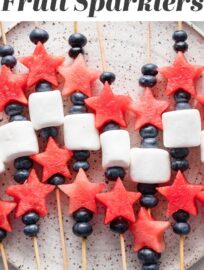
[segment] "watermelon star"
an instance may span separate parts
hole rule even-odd
[[[100,194],[99,193],[96,197],[99,202],[103,204],[106,208],[105,224],[107,224],[117,218],[122,217],[130,222],[134,222],[135,218],[133,206],[136,201],[141,197],[141,193],[132,192],[128,192],[125,188],[120,178],[118,178],[112,191]]]
[[[2,112],[7,104],[14,101],[18,102],[24,105],[27,105],[27,99],[24,93],[27,83],[27,79],[28,75],[26,74],[14,74],[9,68],[4,65],[3,65],[1,69],[0,80],[0,111]]]
[[[54,139],[50,137],[47,144],[45,151],[45,152],[34,155],[31,158],[36,162],[42,166],[43,166],[43,174],[42,181],[44,182],[48,180],[51,177],[56,174],[60,174],[68,178],[72,178],[70,172],[68,168],[68,163],[70,160],[73,154],[73,152],[64,147],[65,148],[60,148],[57,144]]]
[[[102,183],[91,183],[87,177],[83,169],[80,169],[77,175],[75,180],[73,184],[60,185],[59,187],[69,198],[69,213],[71,214],[80,209],[81,208],[85,208],[95,213],[97,212],[96,199],[96,195],[104,189],[105,185]]]
[[[137,251],[136,252],[142,248],[146,247],[150,248],[159,253],[163,252],[165,248],[164,235],[165,231],[167,230],[170,225],[170,222],[164,221],[158,221],[154,220],[150,213],[145,208],[141,208],[138,214],[138,216],[137,221],[130,226],[130,230],[132,233],[134,237],[134,251]]]
[[[71,95],[74,91],[79,91],[83,93],[87,96],[91,96],[91,87],[94,81],[95,81],[99,78],[100,72],[96,70],[91,69],[87,67],[84,58],[82,54],[79,54],[79,55],[71,65],[67,67],[63,66],[61,66],[58,70],[60,74],[64,77],[65,81],[65,83],[62,91],[62,95],[67,96]]]
[[[85,100],[86,104],[94,111],[95,111],[96,117],[96,128],[100,128],[110,121],[117,123],[122,127],[126,127],[127,125],[125,119],[125,114],[131,100],[129,97],[122,95],[114,95],[109,84],[106,82],[102,91],[98,97],[92,97]]]
[[[16,213],[15,214],[16,218],[17,218],[31,211],[34,211],[38,213],[41,217],[45,217],[48,213],[48,211],[46,205],[46,198],[50,192],[51,193],[55,188],[55,186],[50,185],[41,183],[38,178],[35,172],[35,170],[32,170],[27,181],[24,184],[20,185],[14,185],[7,188],[6,192],[8,195],[13,197],[15,202],[17,203]]]
[[[48,81],[56,87],[58,86],[57,75],[57,70],[59,67],[64,61],[64,57],[59,57],[53,56],[48,54],[45,49],[43,44],[39,42],[36,47],[32,56],[24,57],[19,59],[20,62],[28,68],[30,72],[29,73],[27,84],[28,87],[32,87],[42,80]]]
[[[9,220],[9,218],[8,217],[11,212],[15,209],[16,205],[16,203],[7,201],[0,201],[0,228],[9,232],[13,231],[12,230]]]
[[[179,210],[183,210],[193,215],[197,215],[198,211],[196,203],[196,198],[199,192],[203,189],[203,185],[197,185],[189,184],[184,176],[180,170],[177,174],[173,184],[170,186],[161,187],[157,188],[157,189],[162,195],[166,197],[168,201],[168,206],[167,213],[168,217]]]
[[[178,52],[175,60],[172,66],[161,68],[160,67],[159,71],[168,81],[166,91],[166,95],[170,95],[180,89],[182,89],[191,94],[191,95],[195,95],[196,93],[195,85],[194,84],[196,79],[198,79],[202,72],[203,72],[204,68],[203,66],[193,65],[189,64],[187,60],[182,52]]]
[[[145,125],[150,124],[160,129],[162,129],[162,121],[161,116],[164,111],[168,108],[169,104],[169,102],[156,100],[153,96],[152,91],[148,88],[146,88],[144,94],[139,102],[135,104],[136,103],[131,103],[130,106],[130,110],[134,112],[136,116],[136,120],[135,129],[139,129]]]

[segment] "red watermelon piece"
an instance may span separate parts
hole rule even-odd
[[[125,188],[120,178],[119,177],[112,191],[104,193],[98,194],[96,196],[97,200],[105,206],[106,208],[105,224],[107,224],[117,218],[122,217],[127,220],[131,222],[135,222],[135,218],[133,206],[137,200],[141,197],[141,194],[136,192],[128,192]]]
[[[146,247],[150,248],[159,253],[163,252],[165,248],[164,235],[165,231],[167,230],[170,225],[170,222],[166,221],[158,221],[154,220],[149,211],[144,208],[141,208],[138,214],[138,216],[137,221],[130,226],[130,230],[132,233],[134,237],[134,251],[137,251],[136,252],[142,248]]]
[[[16,212],[16,218],[17,218],[31,211],[34,211],[38,213],[41,217],[45,217],[48,213],[47,207],[46,204],[46,198],[50,192],[51,193],[55,188],[55,186],[50,185],[41,183],[38,178],[36,174],[34,169],[33,169],[30,174],[28,180],[24,184],[18,185],[14,185],[7,188],[6,192],[8,195],[13,197],[17,205]]]
[[[11,212],[15,209],[16,205],[16,203],[7,201],[0,201],[0,228],[9,232],[13,231],[12,230],[9,220],[9,216]]]

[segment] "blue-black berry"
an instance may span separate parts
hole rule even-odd
[[[87,107],[83,105],[75,105],[71,107],[69,111],[69,114],[77,114],[86,113],[87,111]]]
[[[147,64],[143,66],[142,67],[141,71],[143,75],[149,75],[156,76],[158,73],[158,67],[154,64],[148,63],[150,64]]]
[[[116,77],[114,73],[110,72],[103,72],[100,77],[100,81],[104,84],[106,83],[104,82],[108,82],[109,86],[110,85],[115,81]]]
[[[161,254],[156,252],[153,250],[149,248],[143,248],[138,251],[138,259],[142,261],[145,264],[157,264],[157,263],[161,256]]]
[[[49,36],[48,32],[43,29],[37,28],[35,28],[30,34],[30,38],[31,42],[34,42],[32,43],[37,44],[38,42],[45,43],[48,41],[49,37]]]
[[[174,32],[172,37],[175,42],[179,42],[183,41],[183,42],[187,40],[188,36],[186,32],[183,30],[178,30]]]
[[[52,89],[52,84],[46,81],[41,81],[37,84],[36,88],[36,92],[45,92],[53,90]]]
[[[39,232],[39,226],[36,224],[31,224],[33,225],[29,225],[25,226],[24,230],[24,234],[27,236],[32,237],[38,236],[37,235]]]
[[[114,130],[119,130],[120,128],[119,124],[118,124],[114,122],[110,122],[106,124],[103,128],[103,132]]]
[[[158,144],[156,137],[154,138],[145,138],[141,140],[141,148],[157,148]]]
[[[71,102],[75,105],[85,105],[85,99],[89,97],[87,96],[81,92],[76,92],[72,94],[71,97]]]
[[[13,55],[14,54],[14,50],[12,46],[5,44],[7,45],[4,45],[0,46],[0,57],[4,57],[9,55]]]
[[[70,49],[68,54],[69,54],[70,57],[74,59],[77,58],[78,55],[80,54],[84,54],[84,50],[80,47],[74,47]]]
[[[116,218],[118,219],[114,219],[110,224],[110,230],[114,232],[115,233],[121,234],[125,233],[128,229],[129,228],[129,224],[127,220],[123,218]]]
[[[170,149],[170,154],[173,158],[178,159],[182,159],[188,156],[189,152],[189,149],[187,148],[174,148]]]
[[[54,175],[50,178],[48,179],[48,183],[52,185],[59,186],[57,185],[61,185],[65,183],[65,177],[63,175],[57,174],[55,175]]]
[[[171,163],[171,168],[175,171],[179,171],[179,170],[183,172],[184,171],[188,169],[189,168],[189,164],[188,160],[182,159],[184,160],[172,160]]]
[[[158,203],[158,198],[156,196],[149,194],[145,195],[144,194],[140,200],[140,203],[142,207],[148,208],[152,208],[156,206]]]
[[[18,157],[20,158],[16,158],[14,161],[14,167],[18,170],[24,169],[27,170],[31,169],[31,168],[33,165],[33,161],[28,157]]]
[[[58,133],[58,129],[55,127],[46,127],[48,128],[44,128],[40,130],[40,136],[44,139],[48,139],[49,137],[53,137],[53,138],[57,137]]]
[[[74,163],[73,166],[73,170],[77,172],[78,172],[81,167],[84,171],[87,171],[90,167],[89,163],[86,161],[78,161]]]
[[[156,77],[151,75],[142,75],[144,76],[140,77],[139,82],[140,86],[145,87],[154,87],[156,85],[157,81]]]
[[[92,234],[93,230],[93,229],[90,223],[84,222],[77,222],[79,223],[75,223],[73,227],[73,232],[76,236],[80,237],[84,237],[85,238]]]
[[[73,217],[76,222],[88,222],[92,220],[93,216],[93,212],[85,208],[82,208],[78,210],[73,213]]]
[[[150,125],[146,125],[142,127],[139,131],[141,137],[144,138],[153,138],[157,137],[158,133],[158,128],[154,127],[156,126]]]
[[[178,222],[187,222],[189,219],[190,218],[190,214],[187,212],[183,210],[179,210],[173,214],[174,221],[175,220]]]
[[[5,113],[9,116],[19,115],[17,114],[21,115],[23,113],[23,109],[24,109],[22,105],[18,103],[12,103],[8,104],[5,108]]]
[[[26,181],[29,176],[29,171],[24,169],[20,170],[17,170],[14,175],[14,179],[17,183],[22,184]]]
[[[149,194],[154,195],[157,191],[156,189],[158,185],[156,184],[151,184],[139,183],[137,186],[138,191],[142,194],[144,195],[148,195]]]
[[[4,56],[1,60],[1,65],[6,65],[7,67],[12,69],[12,68],[16,66],[17,62],[17,59],[12,55],[6,55],[8,56]]]
[[[106,169],[105,173],[105,177],[110,181],[115,181],[119,178],[123,179],[124,178],[126,173],[125,174],[125,169],[121,167],[110,167]]]
[[[180,89],[174,94],[174,98],[177,103],[188,103],[190,101],[191,97],[191,95],[189,93],[182,89]]]
[[[90,156],[90,152],[87,150],[76,150],[78,151],[74,151],[74,158],[78,161],[86,161]]]
[[[79,33],[75,33],[70,36],[68,41],[71,47],[84,47],[87,43],[87,39],[83,34]]]
[[[9,120],[10,122],[17,121],[27,121],[28,120],[25,116],[18,114],[20,115],[15,115],[11,116]]]
[[[22,216],[22,221],[25,225],[29,225],[36,224],[39,220],[40,219],[39,215],[35,212],[30,212]]]
[[[190,225],[186,222],[178,222],[173,225],[173,229],[174,233],[181,235],[188,235],[190,233],[191,229]]]

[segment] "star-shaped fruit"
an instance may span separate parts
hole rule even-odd
[[[97,80],[99,78],[100,72],[96,70],[90,69],[86,64],[84,58],[82,54],[81,53],[69,67],[61,66],[58,70],[60,74],[64,77],[65,81],[64,86],[62,91],[62,95],[67,96],[71,95],[74,91],[79,91],[83,93],[87,96],[91,96],[92,91],[91,89],[93,82]]]
[[[184,176],[180,170],[177,174],[173,184],[170,186],[161,187],[157,188],[158,191],[164,196],[165,196],[168,201],[168,206],[167,213],[168,217],[179,210],[183,210],[193,215],[197,215],[198,211],[196,203],[196,198],[199,192],[203,189],[202,185],[189,184]]]
[[[26,74],[14,74],[9,68],[4,65],[3,65],[1,69],[0,80],[0,111],[2,112],[4,109],[6,105],[13,101],[15,101],[25,105],[27,104],[27,99],[24,93],[25,90],[27,85],[27,79],[28,75]]]
[[[169,104],[169,102],[156,100],[153,95],[151,90],[148,88],[146,88],[143,96],[141,97],[140,102],[136,103],[131,102],[130,106],[130,110],[134,112],[136,116],[136,120],[135,129],[139,129],[145,125],[150,124],[160,129],[162,129],[162,113],[168,108]]]
[[[203,204],[204,204],[204,187],[203,185],[203,190],[201,191],[197,194],[197,198],[199,201],[200,202]]]
[[[69,213],[71,214],[80,209],[81,208],[85,208],[95,213],[97,212],[96,199],[96,195],[102,191],[104,189],[105,185],[102,183],[91,183],[87,177],[83,169],[80,169],[77,175],[75,180],[73,184],[60,185],[59,187],[69,198]]]
[[[198,79],[201,74],[204,70],[204,67],[202,66],[195,65],[191,65],[187,60],[182,52],[178,52],[175,60],[172,66],[164,67],[165,68],[160,68],[159,71],[168,81],[166,91],[166,95],[170,95],[180,89],[182,89],[191,94],[194,95],[196,94],[195,84],[195,80]]]
[[[163,252],[165,248],[164,235],[165,231],[167,230],[170,225],[170,222],[164,221],[158,221],[154,220],[150,213],[145,208],[141,208],[138,214],[138,216],[137,221],[130,226],[130,230],[132,233],[134,237],[134,251],[137,251],[136,252],[142,248],[146,247],[150,248],[159,253]]]
[[[103,89],[98,97],[92,97],[85,100],[86,104],[95,112],[96,116],[96,128],[100,128],[106,124],[107,123],[112,121],[119,124],[122,128],[127,126],[125,119],[125,114],[131,100],[130,97],[129,97],[122,95],[114,95],[109,84],[106,82]]]
[[[70,172],[68,168],[68,163],[70,160],[73,154],[73,152],[64,147],[65,148],[60,148],[57,144],[54,139],[50,137],[47,144],[45,151],[45,152],[34,155],[31,158],[36,162],[42,166],[43,166],[43,174],[42,181],[44,182],[48,180],[51,177],[56,174],[60,174],[68,178],[72,178]]]
[[[57,75],[57,70],[59,67],[64,61],[64,57],[59,57],[53,56],[48,54],[43,44],[39,42],[36,47],[32,56],[24,57],[20,58],[19,61],[29,69],[29,74],[27,84],[28,87],[31,87],[37,84],[39,81],[44,80],[50,82],[54,87],[58,86]]]
[[[13,231],[12,230],[9,220],[9,217],[8,217],[13,210],[15,209],[16,205],[16,203],[7,201],[0,201],[0,228],[9,232]]]
[[[47,207],[46,204],[46,198],[48,194],[52,192],[55,188],[55,186],[50,185],[41,183],[38,178],[35,172],[35,170],[32,170],[27,181],[23,184],[19,185],[14,185],[7,188],[6,192],[8,195],[13,197],[15,202],[17,203],[16,214],[15,212],[16,218],[17,218],[31,211],[34,211],[38,213],[41,217],[45,217],[48,213]]]
[[[100,194],[99,193],[96,197],[99,202],[103,204],[106,208],[105,224],[107,224],[117,218],[122,217],[130,222],[134,222],[135,218],[133,206],[136,201],[141,197],[141,193],[132,192],[128,192],[125,188],[120,178],[118,178],[112,191]]]

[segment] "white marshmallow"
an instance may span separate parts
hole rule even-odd
[[[0,148],[2,153],[3,161],[8,162],[8,161],[12,161],[17,158],[23,156],[29,156],[35,154],[39,152],[38,142],[37,137],[30,121],[15,121],[4,125],[0,127]]]
[[[69,150],[93,150],[95,151],[100,149],[100,142],[98,130],[95,127],[95,118],[94,114],[89,113],[86,113],[82,114],[75,114],[67,115],[64,120],[64,138],[65,144]]]
[[[204,131],[202,131],[201,134],[201,162],[204,162]]]
[[[167,147],[171,148],[188,147],[192,147],[199,146],[201,142],[201,119],[199,111],[195,109],[190,109],[186,110],[181,110],[163,113],[162,117],[163,127],[163,136],[164,146]]]
[[[105,169],[109,167],[117,166],[125,168],[128,168],[130,163],[130,141],[129,134],[127,131],[123,130],[112,130],[102,133],[100,136],[101,145],[102,151],[102,167]]]
[[[54,91],[41,92],[33,93],[29,96],[29,102],[28,100],[29,106],[30,118],[33,126],[35,130],[37,130],[48,127],[55,126],[59,126],[63,124],[64,120],[63,103],[61,94],[59,90]]]
[[[131,179],[135,182],[152,184],[157,183],[163,183],[169,181],[171,173],[170,164],[170,160],[169,153],[166,151],[162,149],[152,148],[132,148],[130,156],[131,160],[130,165],[130,175]]]

